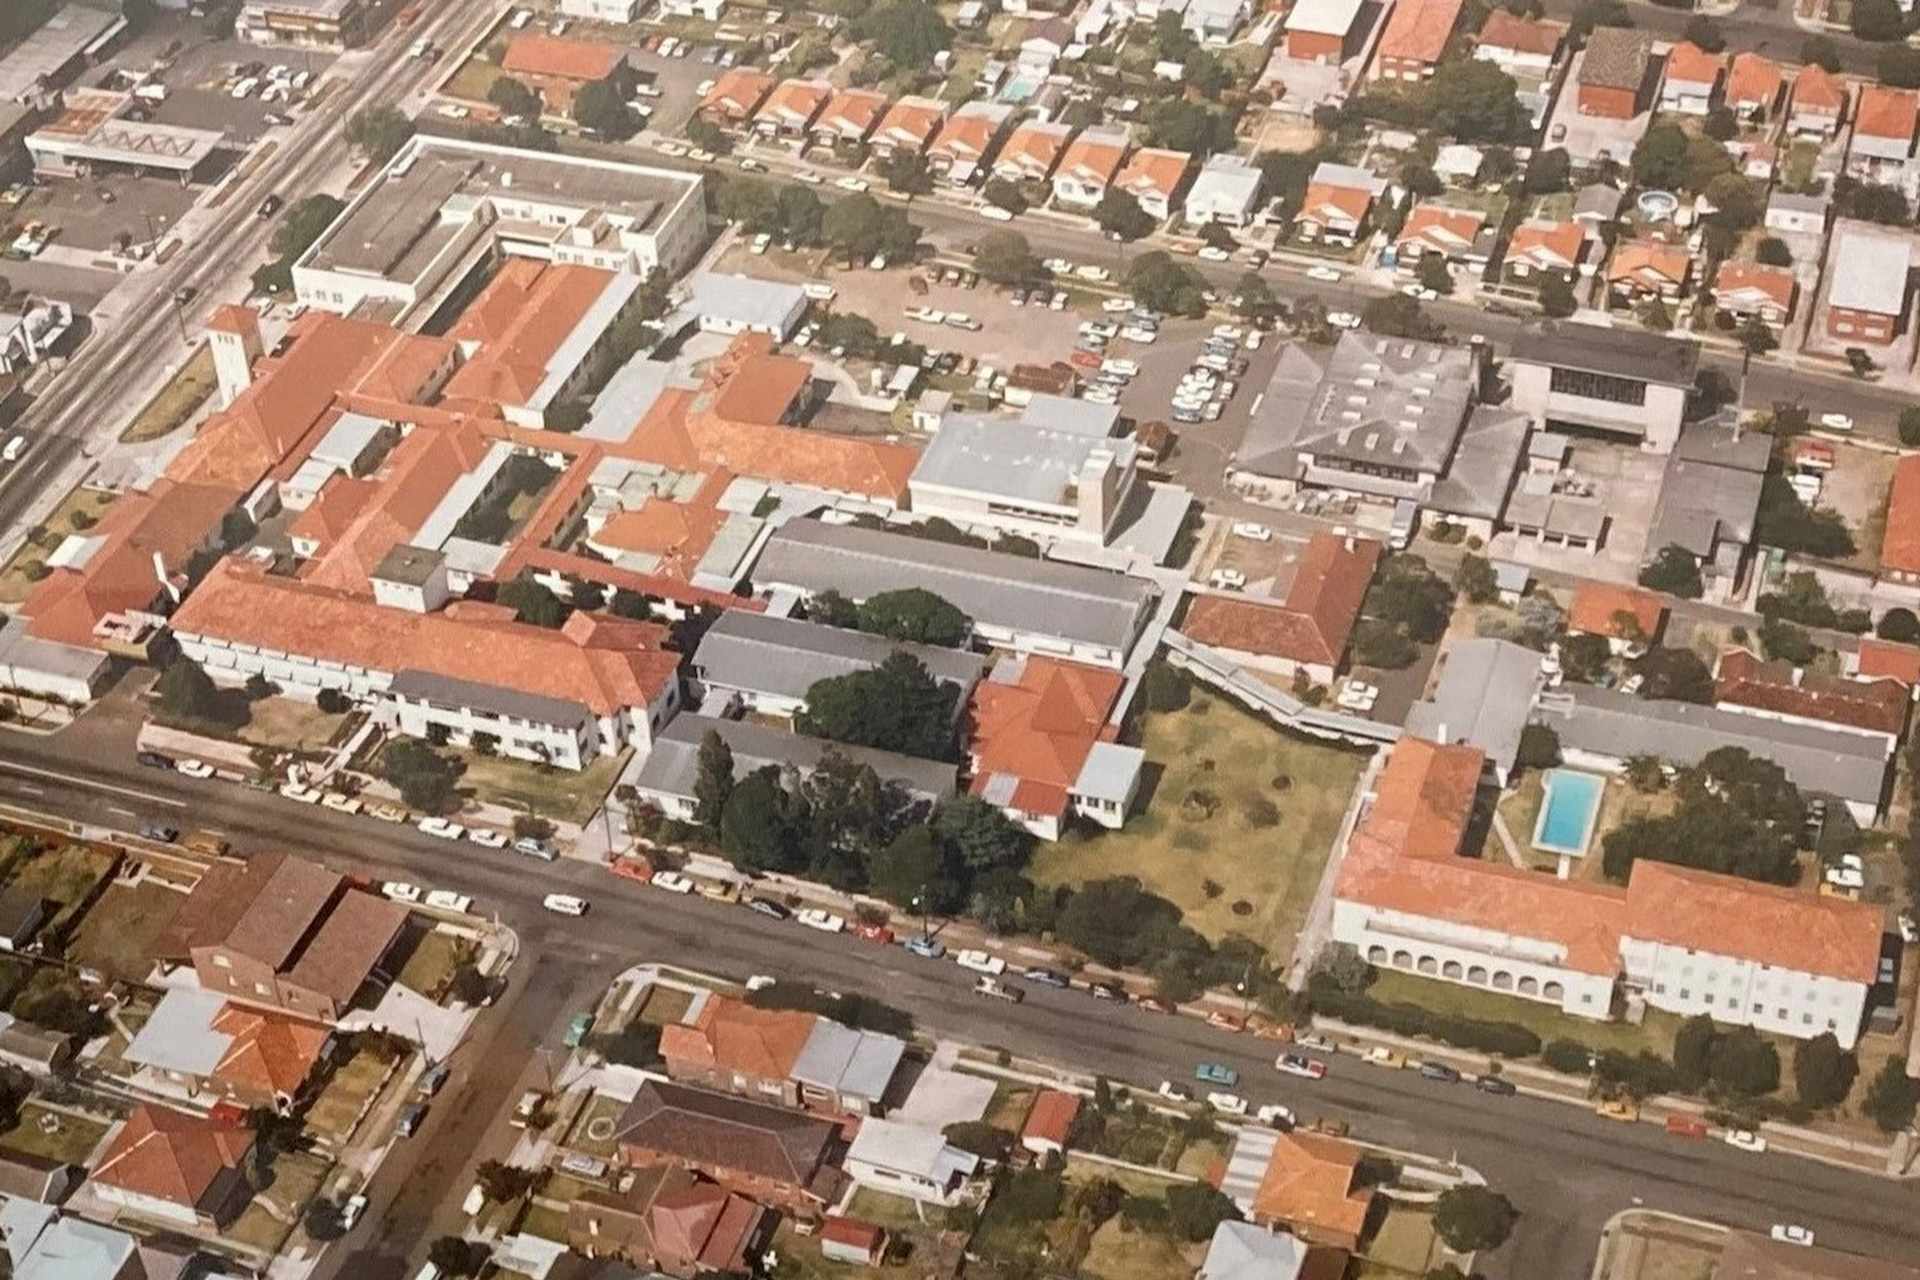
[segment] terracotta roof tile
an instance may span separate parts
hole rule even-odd
[[[1086,184],[1106,184],[1113,180],[1127,153],[1127,144],[1124,137],[1095,130],[1082,131],[1069,143],[1057,166],[1056,177],[1066,176]]]
[[[716,993],[704,1001],[693,1023],[675,1023],[663,1028],[660,1050],[669,1067],[678,1070],[720,1069],[757,1079],[783,1081],[789,1077],[819,1018],[816,1014],[794,1010],[761,1009]]]
[[[1889,642],[1870,637],[1862,637],[1859,646],[1856,676],[1866,679],[1893,679],[1907,685],[1909,689],[1920,688],[1920,647]]]
[[[1691,272],[1692,258],[1685,247],[1650,241],[1635,240],[1624,242],[1617,246],[1608,265],[1606,277],[1609,283],[1631,282],[1651,288],[1663,283],[1684,284]]]
[[[1650,591],[1591,580],[1582,580],[1574,594],[1568,614],[1567,629],[1571,632],[1592,634],[1614,639],[1634,639],[1650,642],[1659,634],[1666,611],[1665,603],[1659,595]],[[1624,632],[1619,619],[1620,614],[1631,616],[1637,632]]]
[[[1489,15],[1478,36],[1478,45],[1541,57],[1551,57],[1558,49],[1567,29],[1562,24],[1543,20],[1529,20],[1497,6]]]
[[[1295,215],[1294,222],[1309,222],[1324,226],[1343,225],[1356,225],[1365,219],[1373,203],[1373,194],[1363,188],[1342,186],[1324,182],[1311,182],[1307,188],[1300,211]]]
[[[701,1168],[741,1172],[783,1187],[807,1187],[821,1169],[837,1131],[834,1125],[806,1114],[750,1100],[679,1085],[649,1081],[642,1086],[617,1125],[615,1139],[625,1146],[662,1154]]]
[[[1378,56],[1434,64],[1440,60],[1463,6],[1463,0],[1399,0],[1392,9],[1378,47]]]
[[[1629,885],[1627,933],[1635,938],[1865,984],[1875,982],[1885,923],[1884,909],[1880,906],[1676,866],[1647,859],[1636,860]]]
[[[224,1005],[211,1021],[211,1029],[231,1038],[224,1054],[209,1076],[216,1081],[247,1086],[263,1092],[290,1097],[298,1094],[332,1036],[332,1030],[322,1024],[228,1004]]]
[[[449,403],[469,402],[483,407],[528,405],[546,379],[550,361],[615,281],[614,273],[575,264],[546,265],[531,259],[515,259],[495,277],[448,335],[457,343],[477,345],[478,351],[448,380],[442,394]]]
[[[1442,253],[1457,253],[1471,248],[1485,221],[1485,215],[1475,210],[1459,209],[1429,202],[1422,202],[1411,209],[1396,243],[1402,246],[1415,243]]]
[[[873,141],[909,150],[921,150],[926,147],[946,117],[946,105],[935,98],[908,96],[898,100],[888,109],[873,133]]]
[[[1318,1134],[1294,1132],[1280,1135],[1253,1199],[1255,1220],[1285,1224],[1309,1233],[1331,1233],[1357,1240],[1362,1233],[1374,1198],[1371,1189],[1353,1185],[1363,1150],[1355,1144]]]
[[[253,1147],[253,1131],[158,1106],[139,1105],[109,1144],[89,1176],[94,1182],[198,1210],[225,1172],[237,1170]]]
[[[1801,68],[1794,80],[1791,98],[1793,111],[1837,116],[1844,112],[1847,100],[1847,90],[1844,80],[1816,65],[1809,65]]]
[[[737,122],[749,119],[773,91],[776,81],[771,75],[748,68],[736,67],[725,69],[702,101],[699,109],[704,113],[720,115],[728,120]]]
[[[941,159],[951,163],[979,163],[990,149],[1001,122],[984,113],[957,112],[946,119],[928,150],[929,159]]]
[[[816,130],[829,130],[842,138],[852,141],[863,141],[870,135],[886,110],[888,100],[885,95],[876,91],[860,89],[843,89],[838,92],[823,109],[814,126]]]
[[[1671,49],[1666,59],[1665,74],[1668,84],[1677,82],[1693,85],[1711,85],[1717,82],[1726,62],[1721,55],[1709,52],[1688,41],[1682,41]]]
[[[1780,66],[1759,53],[1747,51],[1736,54],[1732,60],[1727,79],[1724,96],[1728,106],[1737,110],[1770,109],[1779,98],[1783,77]]]
[[[1791,312],[1798,286],[1791,268],[1728,260],[1722,263],[1715,276],[1712,289],[1716,302],[1723,307],[1736,304],[1745,309],[1764,301],[1784,312]]]
[[[1880,558],[1882,569],[1907,574],[1920,574],[1920,454],[1905,454],[1896,465],[1891,483]]]
[[[1896,681],[1858,681],[1798,671],[1786,663],[1766,663],[1746,648],[1730,647],[1723,650],[1715,676],[1715,698],[1717,703],[1886,734],[1896,738],[1903,734],[1910,709],[1909,691]]]
[[[599,42],[560,38],[536,32],[517,34],[510,39],[501,64],[502,70],[511,75],[521,74],[579,82],[597,81],[606,78],[626,59],[619,47]]]
[[[1034,654],[1025,659],[1015,682],[986,680],[975,686],[971,706],[972,734],[969,745],[973,774],[973,791],[978,795],[995,774],[1018,778],[1055,803],[1015,806],[1032,813],[1059,812],[1095,744],[1106,736],[1106,719],[1126,680],[1120,673]]]
[[[1915,132],[1916,118],[1920,118],[1920,95],[1913,91],[1876,84],[1862,85],[1855,125],[1855,136],[1911,141]]]
[[[1056,1148],[1064,1149],[1074,1120],[1079,1112],[1081,1101],[1079,1096],[1055,1089],[1045,1089],[1038,1093],[1032,1102],[1020,1135],[1023,1143],[1031,1140],[1050,1144]]]
[[[1030,179],[1039,180],[1049,176],[1072,134],[1070,128],[1064,124],[1034,121],[1028,121],[1017,126],[1003,146],[995,163],[995,169],[1016,170]]]
[[[1382,553],[1381,543],[1366,538],[1349,541],[1331,533],[1315,533],[1306,546],[1284,602],[1271,603],[1229,594],[1197,596],[1189,606],[1180,631],[1195,641],[1217,647],[1309,664],[1338,666]]]
[[[834,86],[827,80],[789,78],[775,87],[755,115],[756,122],[772,122],[784,128],[799,129],[810,128],[834,95]]]
[[[1571,221],[1560,222],[1529,220],[1517,227],[1512,235],[1507,254],[1508,259],[1524,258],[1535,267],[1569,269],[1579,264],[1584,252],[1585,235],[1579,224]]]
[[[1188,153],[1161,148],[1140,148],[1130,156],[1116,180],[1116,186],[1138,198],[1154,195],[1170,201],[1185,181],[1193,160]]]

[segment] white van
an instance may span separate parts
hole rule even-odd
[[[544,896],[543,903],[545,909],[557,913],[576,917],[586,915],[589,905],[587,900],[573,895],[555,893]]]
[[[27,442],[25,435],[14,435],[0,451],[0,460],[10,463],[17,461],[23,454]]]

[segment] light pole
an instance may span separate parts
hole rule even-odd
[[[927,906],[927,887],[923,884],[921,892],[912,899],[912,905],[914,909],[919,910],[922,916],[922,931],[921,940],[924,946],[930,939],[930,915]]]

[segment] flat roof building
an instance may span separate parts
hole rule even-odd
[[[1510,363],[1513,381],[1512,407],[1529,415],[1535,424],[1565,431],[1634,441],[1650,452],[1667,453],[1673,449],[1698,368],[1699,344],[1660,335],[1571,323],[1548,322],[1522,333],[1515,341]]]
[[[18,103],[45,110],[58,101],[60,91],[73,80],[90,59],[102,51],[129,25],[118,9],[72,4],[59,8],[0,59],[0,101]]]
[[[798,619],[733,609],[722,614],[704,634],[692,660],[693,678],[705,695],[738,700],[760,713],[791,717],[805,708],[808,692],[817,681],[873,670],[895,653],[905,653],[926,668],[934,679],[958,687],[957,710],[980,678],[985,660],[970,652],[896,641],[866,633]]]
[[[363,45],[372,35],[378,18],[388,7],[371,0],[245,0],[234,23],[234,35],[251,43],[342,51]]]

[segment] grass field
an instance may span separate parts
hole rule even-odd
[[[70,959],[116,979],[135,983],[144,981],[152,967],[153,944],[186,900],[186,895],[149,881],[133,887],[119,882],[109,887],[82,921],[69,947]]]
[[[251,744],[301,752],[325,751],[346,718],[346,714],[330,714],[322,711],[314,703],[294,698],[275,696],[252,702],[249,707],[250,719],[238,732],[239,738]]]
[[[1189,925],[1214,940],[1237,932],[1265,944],[1275,956],[1287,955],[1308,911],[1345,810],[1366,762],[1362,754],[1287,735],[1229,703],[1197,690],[1184,710],[1147,716],[1144,734],[1150,796],[1122,830],[1089,836],[1078,832],[1037,852],[1030,874],[1042,885],[1078,884],[1094,878],[1130,875],[1181,908]],[[1268,803],[1277,810],[1277,821],[1256,811]]]
[[[94,1120],[46,1108],[32,1101],[21,1105],[15,1127],[0,1135],[0,1147],[81,1166],[107,1132],[107,1125]]]
[[[97,522],[114,500],[115,495],[94,489],[77,488],[70,492],[44,524],[38,539],[29,538],[0,572],[0,603],[15,604],[25,600],[36,584],[28,574],[28,567],[37,562],[44,562],[75,529],[71,519],[77,512],[90,522]]]
[[[211,345],[202,343],[190,358],[132,420],[120,438],[123,443],[136,444],[160,438],[179,428],[203,405],[219,385]]]
[[[630,749],[615,756],[602,756],[582,770],[543,769],[532,763],[498,757],[483,757],[469,751],[455,752],[467,767],[459,785],[473,792],[478,800],[538,814],[556,821],[580,823],[591,817],[612,787],[630,755]]]
[[[1568,1016],[1549,1006],[1532,1001],[1403,973],[1382,970],[1366,994],[1380,1001],[1412,1004],[1439,1014],[1483,1020],[1511,1022],[1532,1029],[1545,1043],[1560,1038],[1572,1039],[1595,1049],[1617,1049],[1631,1053],[1645,1048],[1670,1059],[1679,1017],[1650,1009],[1639,1027],[1622,1021],[1601,1022]]]
[[[64,925],[104,877],[112,873],[116,856],[106,848],[79,844],[64,844],[52,850],[38,854],[17,867],[8,881],[8,886],[30,892],[60,905],[48,922],[48,929]]]

